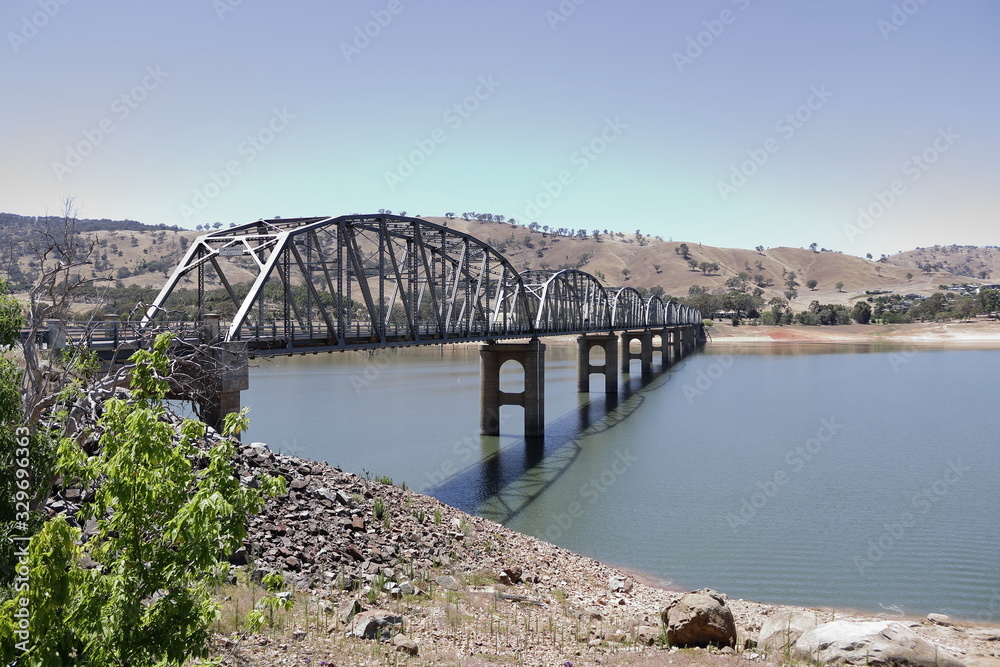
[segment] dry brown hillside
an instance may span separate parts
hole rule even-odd
[[[828,303],[851,304],[868,290],[884,290],[929,295],[938,290],[940,283],[949,284],[961,279],[946,271],[933,271],[929,274],[906,267],[834,252],[817,252],[807,249],[782,247],[767,249],[760,253],[755,250],[724,248],[687,243],[690,258],[700,262],[717,263],[721,270],[708,274],[691,268],[678,252],[682,241],[669,242],[646,236],[641,241],[633,234],[600,234],[599,238],[560,237],[504,223],[442,218],[425,218],[488,241],[510,258],[518,268],[551,268],[579,264],[582,269],[604,278],[607,284],[651,288],[659,284],[669,296],[686,296],[691,285],[724,290],[726,281],[742,272],[774,282],[765,288],[765,299],[784,294],[786,274],[794,272],[800,285],[793,309],[806,308],[812,300]],[[815,290],[806,289],[810,278],[819,282]],[[837,289],[836,282],[843,282],[842,291]],[[621,269],[630,270],[626,279]],[[992,254],[1000,258],[1000,249]]]
[[[950,245],[919,248],[894,255],[888,258],[888,263],[916,270],[913,274],[922,273],[929,267],[931,271],[947,272],[960,277],[990,280],[995,283],[1000,281],[1000,247],[987,247]]]
[[[807,249],[782,247],[757,250],[716,247],[687,243],[690,259],[720,266],[718,271],[693,270],[679,253],[682,243],[628,233],[601,231],[595,239],[591,230],[585,238],[534,231],[520,225],[430,216],[424,219],[470,234],[489,243],[505,255],[519,270],[576,267],[598,276],[609,286],[626,285],[650,289],[660,285],[668,296],[686,297],[692,284],[712,289],[725,289],[726,281],[743,271],[765,290],[765,300],[784,293],[787,273],[794,272],[800,285],[793,309],[807,308],[811,301],[849,304],[874,289],[930,295],[941,285],[956,282],[997,282],[1000,278],[1000,249],[959,246],[938,246],[905,252],[881,262],[833,252],[817,252]],[[154,229],[138,231],[95,231],[84,233],[84,238],[96,242],[98,251],[91,275],[114,276],[121,284],[157,288],[162,285],[188,245],[203,232]],[[991,272],[992,281],[966,277],[984,270]],[[231,282],[251,281],[253,276],[247,272],[230,277]],[[29,258],[23,255],[18,261],[23,270],[28,268]],[[806,288],[809,279],[819,282],[815,291]],[[836,288],[836,282],[843,282],[842,292]],[[191,278],[183,286],[194,287]],[[930,265],[929,272],[917,268]]]

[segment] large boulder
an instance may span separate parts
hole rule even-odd
[[[908,667],[964,667],[961,662],[934,644],[921,638],[899,623],[890,621],[855,622],[835,621],[818,626],[803,633],[792,647],[792,657],[813,663]]]
[[[759,633],[757,643],[759,649],[765,650],[769,653],[783,654],[795,643],[802,634],[820,624],[816,614],[799,610],[786,610],[769,617],[763,624]]]
[[[686,594],[672,603],[660,614],[666,629],[667,639],[670,645],[680,647],[735,646],[737,637],[735,622],[731,609],[726,605],[726,596],[710,589],[704,589]]]
[[[403,617],[386,610],[372,610],[359,613],[353,618],[348,626],[347,633],[350,636],[367,639],[389,640],[393,634],[401,632],[403,628]]]

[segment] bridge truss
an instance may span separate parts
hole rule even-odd
[[[250,351],[267,354],[490,340],[701,324],[700,312],[653,296],[644,299],[633,287],[610,288],[586,272],[576,270],[519,272],[501,253],[477,238],[421,219],[384,215],[349,216],[262,220],[201,235],[191,246],[146,313],[143,324],[150,325],[171,317],[171,297],[183,282],[197,283],[197,320],[205,320],[211,305],[206,299],[206,287],[217,284],[231,303],[232,320],[218,335],[224,342],[242,341]]]

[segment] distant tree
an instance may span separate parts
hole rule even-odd
[[[451,219],[455,217],[455,216],[454,212],[446,212],[445,215],[445,217]]]
[[[764,271],[765,269],[761,260],[756,260],[754,264],[755,268],[760,271]]]
[[[978,275],[980,279],[989,279],[991,274],[991,270],[985,269],[979,271]]]
[[[818,243],[814,242],[809,245],[810,250],[814,251],[812,252],[817,252]]]
[[[621,270],[621,272],[625,281],[629,281],[629,276],[631,272],[627,267],[626,267]]]
[[[699,264],[697,260],[692,258],[687,260],[690,267],[692,271],[697,271],[699,268]]]
[[[681,255],[684,260],[689,260],[689,246],[685,243],[681,243],[675,250],[675,252]]]
[[[806,284],[807,288],[811,290],[815,290],[818,284],[818,281],[814,279],[809,279]]]
[[[218,229],[222,227],[223,223],[218,221],[217,221],[212,224],[213,229]]]
[[[871,260],[873,259],[873,255],[870,252],[866,254],[866,259]]]
[[[906,276],[907,282],[912,281],[913,276],[912,272],[907,272]]]
[[[797,291],[794,289],[789,289],[784,292],[785,297],[789,302],[797,298]]]
[[[759,254],[764,254],[764,250],[765,248],[763,245],[759,245],[755,247],[755,249]]]
[[[872,314],[872,308],[866,301],[858,301],[851,312],[851,317],[859,324],[867,324],[870,322]]]
[[[653,267],[656,273],[659,274],[661,273],[661,265],[659,264],[653,264]]]
[[[838,292],[842,292],[843,291],[844,283],[843,281],[838,281],[834,284]]]

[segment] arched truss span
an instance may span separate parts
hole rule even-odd
[[[183,319],[204,320],[207,313],[225,310],[233,316],[221,335],[225,341],[245,341],[254,350],[304,348],[335,349],[474,340],[684,324],[685,311],[654,297],[645,302],[634,288],[607,289],[593,275],[577,270],[519,273],[503,255],[477,238],[425,220],[387,215],[350,215],[346,216],[262,220],[204,234],[194,241],[146,314],[144,324],[173,315],[183,304],[171,299],[181,287],[196,289],[197,301]],[[231,305],[224,308],[209,299],[219,296]]]
[[[641,295],[636,289],[629,287],[618,289],[612,300],[612,324],[614,329],[635,329],[649,326],[645,319],[645,306]]]
[[[521,273],[527,295],[534,297],[535,329],[540,333],[558,333],[581,332],[611,329],[611,310],[608,292],[597,278],[588,273],[573,269],[555,272],[531,271]]]

